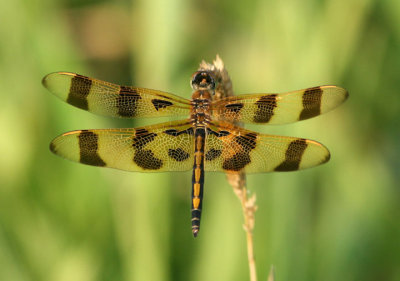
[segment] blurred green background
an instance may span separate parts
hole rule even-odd
[[[202,59],[210,61],[218,54],[222,57],[233,81],[235,93],[280,92],[327,84],[341,85],[350,91],[350,99],[336,110],[314,119],[284,126],[247,126],[260,132],[310,138],[320,141],[330,149],[332,157],[328,164],[301,172],[248,175],[248,186],[257,196],[258,210],[256,214],[255,249],[259,280],[266,280],[271,264],[275,267],[277,280],[400,280],[400,169],[399,131],[400,97],[400,0],[215,1],[155,0],[84,1],[14,0],[0,3],[0,280],[248,280],[247,256],[241,207],[222,173],[207,173],[202,226],[198,239],[193,239],[190,228],[190,194],[191,172],[150,174],[132,173],[86,166],[66,161],[51,154],[47,146],[53,137],[68,130],[96,128],[129,127],[156,123],[161,120],[118,120],[93,115],[61,102],[44,89],[40,82],[45,74],[55,71],[70,71],[116,83],[158,89],[190,97],[189,78]]]

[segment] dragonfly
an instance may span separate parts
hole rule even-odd
[[[285,124],[311,118],[332,110],[345,101],[349,95],[346,89],[336,86],[319,86],[285,93],[237,95],[215,99],[215,92],[218,81],[212,71],[198,70],[192,76],[190,82],[192,90],[191,100],[166,92],[144,88],[117,85],[74,73],[66,72],[51,73],[43,78],[43,85],[52,93],[64,101],[76,107],[93,113],[107,116],[127,118],[186,116],[186,119],[133,128],[75,130],[60,135],[51,142],[50,149],[55,154],[67,159],[89,165],[138,172],[163,172],[192,170],[191,201],[191,223],[193,236],[197,237],[200,227],[205,171],[225,172],[229,174],[292,171],[313,167],[327,162],[330,158],[330,152],[326,147],[317,141],[301,138],[263,134],[248,130],[238,125],[243,123],[266,124]]]

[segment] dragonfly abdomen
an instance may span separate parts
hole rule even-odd
[[[205,136],[205,127],[196,128],[195,133],[195,144],[194,161],[192,181],[192,232],[195,238],[197,236],[199,231],[202,206],[203,191],[204,181],[204,158]]]

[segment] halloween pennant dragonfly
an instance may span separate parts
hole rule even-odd
[[[279,94],[254,94],[234,96],[213,100],[216,84],[214,73],[207,71],[197,71],[192,75],[191,84],[193,92],[191,101],[169,93],[143,88],[121,86],[73,73],[63,72],[51,73],[43,78],[43,84],[49,91],[73,106],[98,114],[126,118],[187,115],[189,119],[136,128],[78,130],[65,133],[55,138],[50,145],[50,151],[67,159],[89,165],[141,172],[157,172],[193,170],[192,183],[192,233],[196,237],[199,231],[203,197],[204,171],[216,171],[228,173],[256,173],[278,171],[291,171],[308,168],[325,163],[329,160],[330,154],[327,148],[318,142],[302,138],[267,135],[244,129],[234,124],[236,122],[264,124],[283,124],[311,118],[331,110],[346,100],[348,94],[345,89],[334,86],[323,86]]]

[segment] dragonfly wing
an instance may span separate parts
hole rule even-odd
[[[255,94],[235,96],[212,102],[213,114],[214,120],[236,121],[252,123],[284,124],[312,118],[329,111],[337,107],[347,99],[348,93],[345,89],[335,86],[320,86],[291,92],[278,94]]]
[[[131,129],[113,129],[79,130],[65,133],[57,137],[51,142],[50,147],[51,151],[60,156],[76,162],[94,166],[108,167],[128,171],[153,172],[178,171],[183,171],[192,169],[193,165],[193,155],[194,149],[193,130],[189,122],[185,121],[175,121],[156,125]]]
[[[291,171],[303,169],[323,164],[329,160],[330,154],[327,148],[318,142],[301,138],[278,136],[261,134],[235,126],[231,124],[222,122],[213,122],[208,129],[208,133],[206,137],[205,154],[205,170],[210,171],[218,171],[232,173],[243,171],[247,173],[254,173],[280,171]]]
[[[74,106],[94,113],[107,116],[128,118],[139,117],[152,117],[171,116],[188,115],[190,111],[190,101],[186,99],[167,93],[160,91],[143,88],[121,86],[81,75],[67,72],[58,72],[49,74],[43,78],[43,84],[48,90],[61,99]]]

